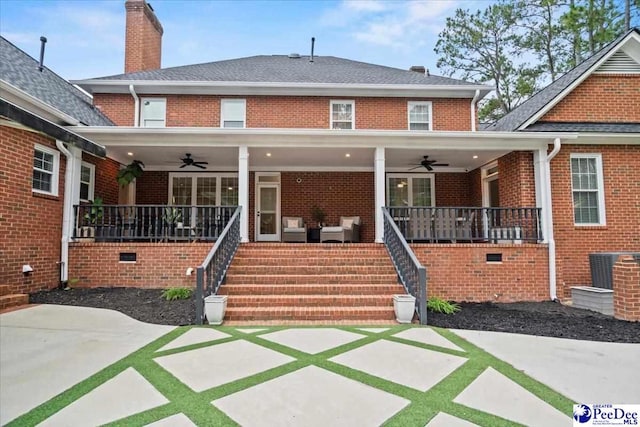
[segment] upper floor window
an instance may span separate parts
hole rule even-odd
[[[59,152],[43,146],[36,144],[34,148],[33,166],[32,187],[33,192],[41,193],[56,196],[58,195],[58,182],[59,160]]]
[[[80,201],[88,202],[94,199],[95,175],[95,165],[86,162],[82,162],[81,166],[80,177]]]
[[[432,130],[431,121],[431,109],[432,105],[431,102],[417,101],[408,101],[408,118],[409,130]]]
[[[602,225],[606,224],[605,217],[604,192],[602,164],[602,159],[601,154],[571,154],[571,173],[574,213],[574,220],[576,225]]]
[[[221,99],[221,127],[226,128],[246,128],[246,101],[243,99]]]
[[[140,126],[145,127],[166,127],[166,98],[141,98],[141,109]]]
[[[332,100],[331,103],[330,126],[331,129],[355,129],[355,105],[354,101],[336,100]]]

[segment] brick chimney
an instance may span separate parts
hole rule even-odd
[[[126,17],[125,54],[125,73],[141,71],[161,68],[161,45],[163,29],[151,6],[144,0],[129,0],[125,1]]]

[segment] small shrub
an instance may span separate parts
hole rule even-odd
[[[162,296],[164,298],[168,301],[183,299],[189,299],[192,294],[192,290],[187,288],[170,288],[163,291]]]
[[[447,301],[443,299],[437,297],[433,297],[428,299],[427,303],[427,307],[429,311],[447,314],[453,314],[461,310],[460,306],[456,303]]]

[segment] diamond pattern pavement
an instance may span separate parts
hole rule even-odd
[[[348,327],[297,328],[263,327],[247,333],[247,328],[213,327],[186,328],[170,332],[175,338],[161,348],[175,350],[172,354],[158,357],[157,352],[166,339],[161,339],[118,362],[128,368],[109,374],[108,369],[86,380],[95,383],[83,396],[81,383],[25,415],[39,421],[17,425],[95,425],[117,421],[123,425],[142,425],[155,427],[239,424],[245,426],[301,425],[308,426],[377,426],[389,422],[396,425],[424,427],[460,427],[504,425],[569,425],[572,402],[447,331],[404,325],[386,328],[363,328],[363,335]],[[544,401],[493,368],[493,364],[538,391],[545,390],[551,397]],[[352,344],[337,356],[326,356],[321,353],[346,344]],[[464,357],[447,353],[436,348],[464,351]],[[202,343],[202,348],[190,350],[185,346]],[[427,350],[421,344],[437,346]],[[558,410],[560,401],[565,413]],[[400,338],[406,342],[393,341]]]

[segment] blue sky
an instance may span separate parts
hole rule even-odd
[[[261,1],[149,0],[164,28],[162,67],[168,67],[262,54],[310,53],[310,37],[316,36],[316,54],[336,56],[406,69],[413,65],[424,65],[437,75],[434,45],[447,17],[458,7],[474,9],[486,5],[486,1],[469,0],[389,1],[364,0],[300,1]],[[123,73],[125,0],[58,1],[50,0],[0,0],[0,34],[35,58],[39,55],[39,38],[42,34],[48,38],[44,64],[67,79],[78,79]]]

